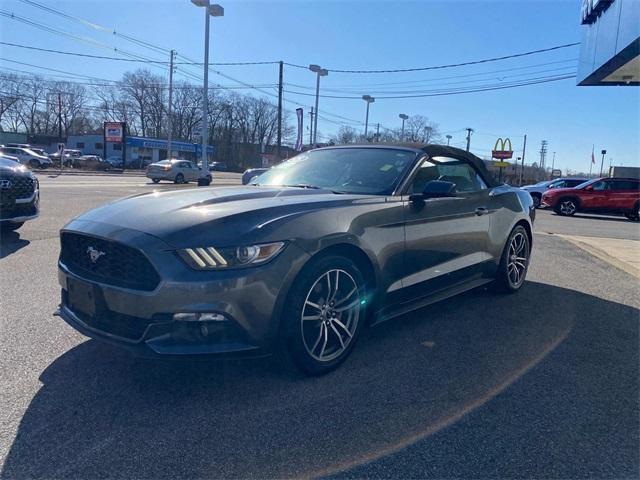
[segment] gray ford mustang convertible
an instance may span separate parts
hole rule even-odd
[[[255,185],[146,193],[124,199],[87,212],[62,229],[58,276],[63,291],[59,316],[85,335],[128,348],[139,355],[164,357],[206,354],[252,356],[276,352],[307,374],[322,374],[336,367],[348,356],[365,327],[490,282],[501,291],[514,292],[523,286],[531,254],[534,208],[529,192],[496,183],[476,156],[455,148],[431,145],[420,148],[401,146],[356,146],[323,148],[303,153],[258,176]]]

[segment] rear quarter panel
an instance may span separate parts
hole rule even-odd
[[[533,230],[533,223],[535,219],[535,210],[531,196],[528,192],[518,189],[500,186],[495,188],[491,194],[491,216],[489,238],[489,250],[497,264],[498,264],[508,237],[510,233],[516,225],[521,222],[527,225],[531,233]]]

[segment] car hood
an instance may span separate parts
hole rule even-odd
[[[555,188],[557,189],[552,189],[546,190],[544,194],[547,196],[551,195],[555,195],[569,192],[574,193],[581,191],[574,188]]]
[[[385,201],[383,197],[374,197],[366,195],[335,194],[326,190],[294,188],[273,188],[250,186],[246,187],[226,187],[152,192],[129,197],[92,210],[80,216],[76,220],[109,224],[127,229],[140,231],[154,236],[175,247],[192,246],[202,241],[215,242],[216,246],[236,245],[239,239],[246,243],[268,239],[268,233],[279,223],[313,211],[352,205],[358,202]],[[75,229],[80,222],[70,228]]]

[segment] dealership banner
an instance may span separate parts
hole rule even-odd
[[[302,151],[303,143],[303,108],[296,108],[297,120],[297,138],[295,146],[295,151]]]
[[[124,124],[121,122],[104,122],[104,135],[106,142],[120,143],[123,141],[124,131]]]

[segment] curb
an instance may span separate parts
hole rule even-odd
[[[566,235],[557,234],[557,236],[569,242],[596,257],[637,278],[640,278],[640,269],[633,266],[612,256],[605,251],[601,249]]]

